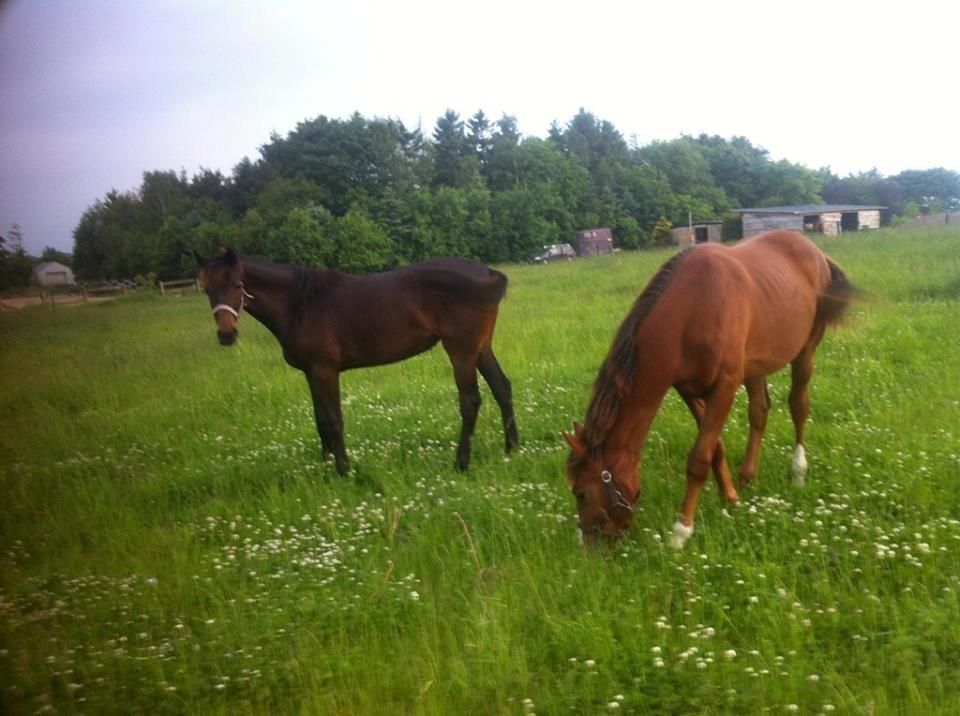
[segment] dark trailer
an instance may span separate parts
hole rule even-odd
[[[575,249],[578,256],[591,256],[603,254],[613,254],[612,230],[609,228],[596,228],[577,232],[575,239]]]

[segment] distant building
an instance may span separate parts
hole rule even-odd
[[[702,222],[696,222],[691,225],[683,225],[677,226],[671,229],[671,234],[676,242],[682,248],[687,248],[695,244],[713,242],[717,243],[721,241],[721,235],[722,221],[704,221]]]
[[[71,268],[65,265],[55,261],[41,263],[33,269],[32,276],[32,281],[44,287],[62,285],[71,285],[75,284],[74,274]]]
[[[832,205],[822,204],[757,208],[743,208],[734,210],[742,215],[743,225],[743,236],[747,237],[770,230],[783,229],[821,233],[834,236],[849,232],[856,232],[868,229],[876,229],[880,227],[880,212],[887,207],[879,206],[851,205]]]
[[[578,256],[589,256],[601,254],[609,254],[613,253],[612,231],[608,228],[596,228],[577,232],[575,239],[575,249]]]

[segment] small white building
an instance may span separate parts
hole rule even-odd
[[[61,263],[54,261],[50,261],[41,263],[33,269],[32,276],[32,281],[37,284],[44,287],[64,285],[71,285],[76,284],[74,274],[71,268]]]
[[[776,229],[790,229],[800,232],[804,231],[836,236],[845,233],[880,228],[882,206],[850,205],[803,205],[760,208],[744,208],[733,210],[742,214],[744,237]]]

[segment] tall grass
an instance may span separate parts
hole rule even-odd
[[[304,379],[285,365],[273,337],[248,317],[241,321],[241,341],[230,350],[218,346],[207,306],[199,296],[124,298],[108,304],[0,314],[0,711],[260,713],[709,713],[761,711],[905,713],[960,711],[960,518],[960,338],[960,232],[898,230],[822,241],[866,295],[845,327],[828,335],[818,354],[807,443],[811,468],[807,488],[794,488],[786,474],[793,445],[785,374],[771,379],[772,408],[757,482],[739,508],[727,514],[710,486],[701,502],[696,535],[682,553],[665,546],[662,536],[676,517],[693,426],[681,401],[669,397],[654,425],[642,464],[644,488],[631,536],[610,554],[584,552],[575,545],[573,504],[564,482],[562,429],[584,414],[591,384],[617,325],[667,252],[628,254],[548,266],[506,266],[511,283],[498,324],[494,347],[513,384],[523,449],[505,460],[498,411],[488,391],[477,429],[472,467],[465,476],[452,470],[459,418],[451,371],[441,350],[398,364],[343,375],[345,425],[353,471],[344,479],[322,460]],[[740,397],[724,434],[733,461],[742,455],[746,437],[745,401]]]

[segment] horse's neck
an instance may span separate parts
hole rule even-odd
[[[275,334],[282,328],[286,314],[286,308],[293,281],[293,269],[288,266],[253,260],[244,260],[244,289],[248,295],[244,304],[246,310]]]

